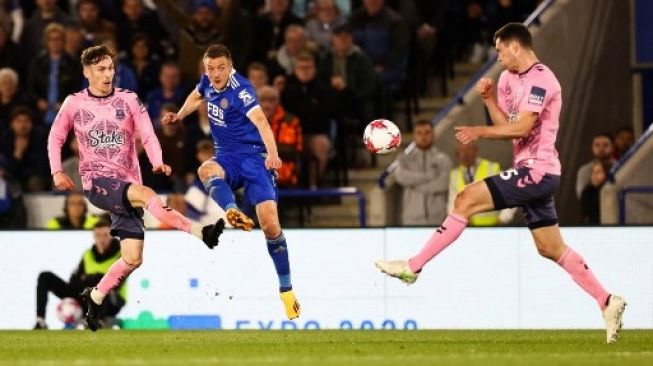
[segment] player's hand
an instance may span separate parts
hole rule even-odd
[[[268,170],[272,169],[275,170],[280,168],[282,164],[282,162],[278,155],[274,155],[268,154],[265,160],[265,165]]]
[[[455,136],[457,140],[463,144],[467,144],[473,142],[478,139],[480,135],[480,131],[477,127],[467,126],[457,126],[455,128],[456,132]]]
[[[60,171],[60,172],[55,173],[53,176],[54,186],[59,190],[64,191],[69,190],[73,190],[76,188],[74,183],[70,177],[65,173]]]
[[[487,99],[492,97],[493,95],[493,80],[489,78],[482,78],[477,82],[476,87],[476,89],[478,93],[483,99]]]
[[[179,122],[180,120],[177,114],[173,112],[166,112],[162,118],[161,119],[162,124],[167,125],[173,124]]]
[[[163,174],[167,176],[170,176],[172,171],[170,166],[165,164],[164,164],[153,167],[152,172],[155,174]]]

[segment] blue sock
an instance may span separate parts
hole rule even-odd
[[[230,208],[237,208],[234,196],[232,191],[228,184],[223,179],[216,176],[214,176],[207,179],[207,180],[204,184],[207,191],[213,200],[225,211]]]
[[[282,232],[279,237],[275,239],[267,239],[267,245],[269,254],[273,261],[279,280],[280,288],[280,292],[292,290],[290,270],[287,246],[285,238]]]

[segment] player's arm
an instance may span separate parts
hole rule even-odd
[[[48,137],[48,155],[51,173],[53,178],[55,188],[59,190],[72,190],[76,188],[72,180],[67,174],[63,172],[61,156],[61,150],[73,125],[72,113],[69,112],[72,104],[70,95],[65,100],[54,121]]]
[[[527,137],[538,119],[539,114],[535,112],[527,111],[519,113],[513,123],[491,126],[463,126],[455,127],[456,133],[456,137],[461,143],[466,144],[474,141],[480,138],[485,139],[514,139]]]
[[[163,116],[161,120],[163,124],[173,124],[178,122],[182,120],[189,115],[196,111],[201,105],[203,101],[203,97],[197,89],[193,89],[186,99],[182,107],[176,112],[178,113],[168,112]]]
[[[247,112],[247,116],[253,124],[257,127],[267,151],[267,157],[265,163],[267,169],[277,169],[281,167],[281,161],[279,157],[277,147],[272,130],[262,110],[258,105]]]
[[[496,93],[494,92],[494,88],[492,79],[486,78],[481,78],[477,83],[476,88],[477,92],[481,97],[487,109],[491,119],[494,125],[504,125],[509,123],[508,116],[504,112],[499,106],[497,100]]]
[[[162,154],[162,149],[154,131],[153,126],[146,108],[137,96],[136,96],[132,105],[132,110],[136,132],[140,135],[142,145],[152,166],[152,172],[156,174],[164,174],[168,176],[171,175],[171,167],[163,163]]]

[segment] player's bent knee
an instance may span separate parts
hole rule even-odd
[[[455,211],[464,215],[464,216],[468,216],[468,212],[470,211],[472,206],[472,202],[470,193],[467,189],[463,189],[463,190],[457,193],[455,198],[453,207]]]
[[[224,178],[224,171],[219,164],[212,161],[205,161],[198,169],[198,175],[201,181],[205,181],[207,179],[211,177],[216,176],[220,178]]]
[[[142,185],[132,184],[128,190],[128,197],[131,204],[135,207],[144,207],[152,198],[156,196],[156,192],[150,188]]]
[[[538,245],[537,248],[538,254],[543,257],[551,260],[555,260],[556,255],[556,251],[550,246],[544,245]]]
[[[126,255],[128,256],[123,255],[123,260],[130,266],[134,268],[134,269],[139,267],[142,265],[143,261],[142,255],[135,256]]]

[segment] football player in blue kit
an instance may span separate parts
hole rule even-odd
[[[279,279],[280,294],[288,319],[296,319],[300,313],[300,307],[292,289],[287,244],[279,222],[277,208],[277,192],[275,184],[275,172],[282,164],[270,126],[257,100],[255,91],[249,81],[233,69],[231,54],[227,47],[219,44],[208,47],[203,57],[205,73],[177,113],[167,112],[161,121],[165,124],[176,123],[199,108],[202,102],[206,101],[211,131],[215,147],[215,156],[202,164],[197,171],[209,194],[226,213],[227,220],[233,227],[249,231],[254,227],[254,222],[238,208],[235,202],[233,191],[243,187],[246,199],[255,205],[257,217],[266,239],[268,251],[273,261]]]

